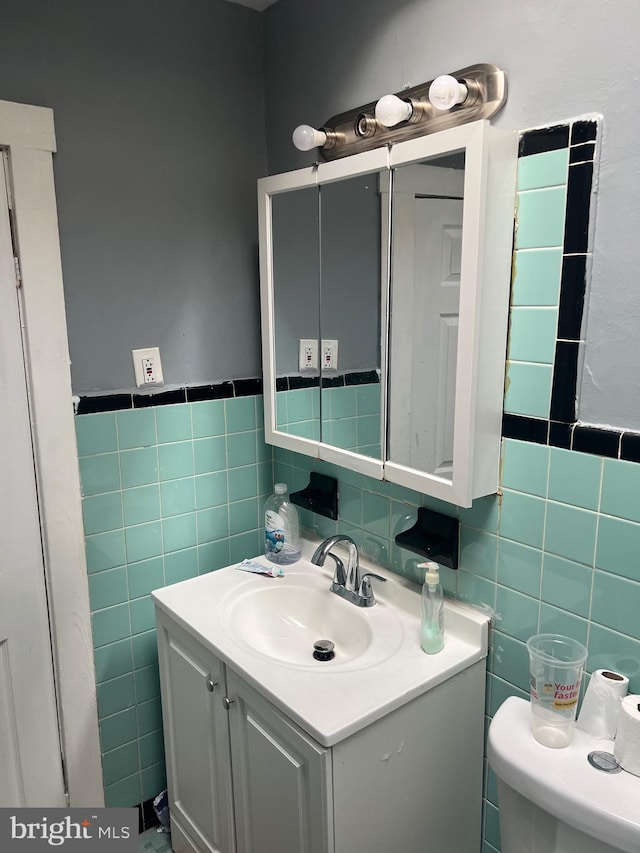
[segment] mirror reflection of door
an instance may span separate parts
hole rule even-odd
[[[321,435],[324,443],[381,460],[381,259],[380,255],[381,205],[378,172],[320,185],[321,232],[320,253],[321,262],[320,301],[321,359]]]
[[[393,462],[452,480],[455,397],[457,357],[464,176],[463,154],[394,169],[392,211],[392,254],[388,458]]]
[[[319,278],[319,206],[318,189],[315,185],[272,195],[271,201],[276,385],[276,429],[294,435],[315,440],[320,440],[320,394],[317,355],[311,367],[306,364],[300,341],[308,340],[316,342],[320,339],[319,314],[320,285]]]

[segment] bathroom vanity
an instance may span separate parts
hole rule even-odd
[[[311,543],[305,543],[304,558],[279,579],[244,573],[232,566],[155,592],[168,783],[174,851],[220,851],[226,853],[376,853],[425,850],[476,853],[480,839],[487,621],[483,614],[456,602],[445,603],[446,648],[431,657],[421,652],[419,640],[420,589],[401,578],[376,567],[389,581],[376,589],[377,605],[364,611],[330,592],[331,572],[309,563]],[[323,638],[336,642],[336,656],[331,662],[312,659],[313,641]]]

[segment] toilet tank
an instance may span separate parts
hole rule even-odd
[[[591,766],[586,757],[594,750],[613,752],[613,741],[594,738],[577,729],[569,747],[558,749],[547,748],[534,740],[531,730],[529,701],[510,696],[502,705],[491,722],[488,743],[488,760],[498,779],[502,853],[609,853],[613,851],[640,853],[640,778],[626,772],[606,773]]]

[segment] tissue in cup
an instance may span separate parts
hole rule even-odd
[[[570,638],[554,634],[538,634],[527,640],[530,664],[530,692],[533,736],[539,743],[552,748],[567,747],[573,738],[576,712],[582,677],[582,671],[587,655],[587,650],[583,645]]]

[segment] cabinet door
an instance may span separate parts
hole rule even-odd
[[[168,786],[172,824],[172,840],[175,853],[191,851],[218,853],[234,852],[233,806],[227,714],[221,702],[225,690],[224,669],[218,660],[186,633],[164,619],[162,613],[158,612],[158,640]]]
[[[236,819],[237,849],[243,853],[330,853],[333,849],[333,834],[329,830],[329,814],[332,809],[330,750],[321,747],[232,672],[227,672],[228,697],[232,700],[229,715]]]

